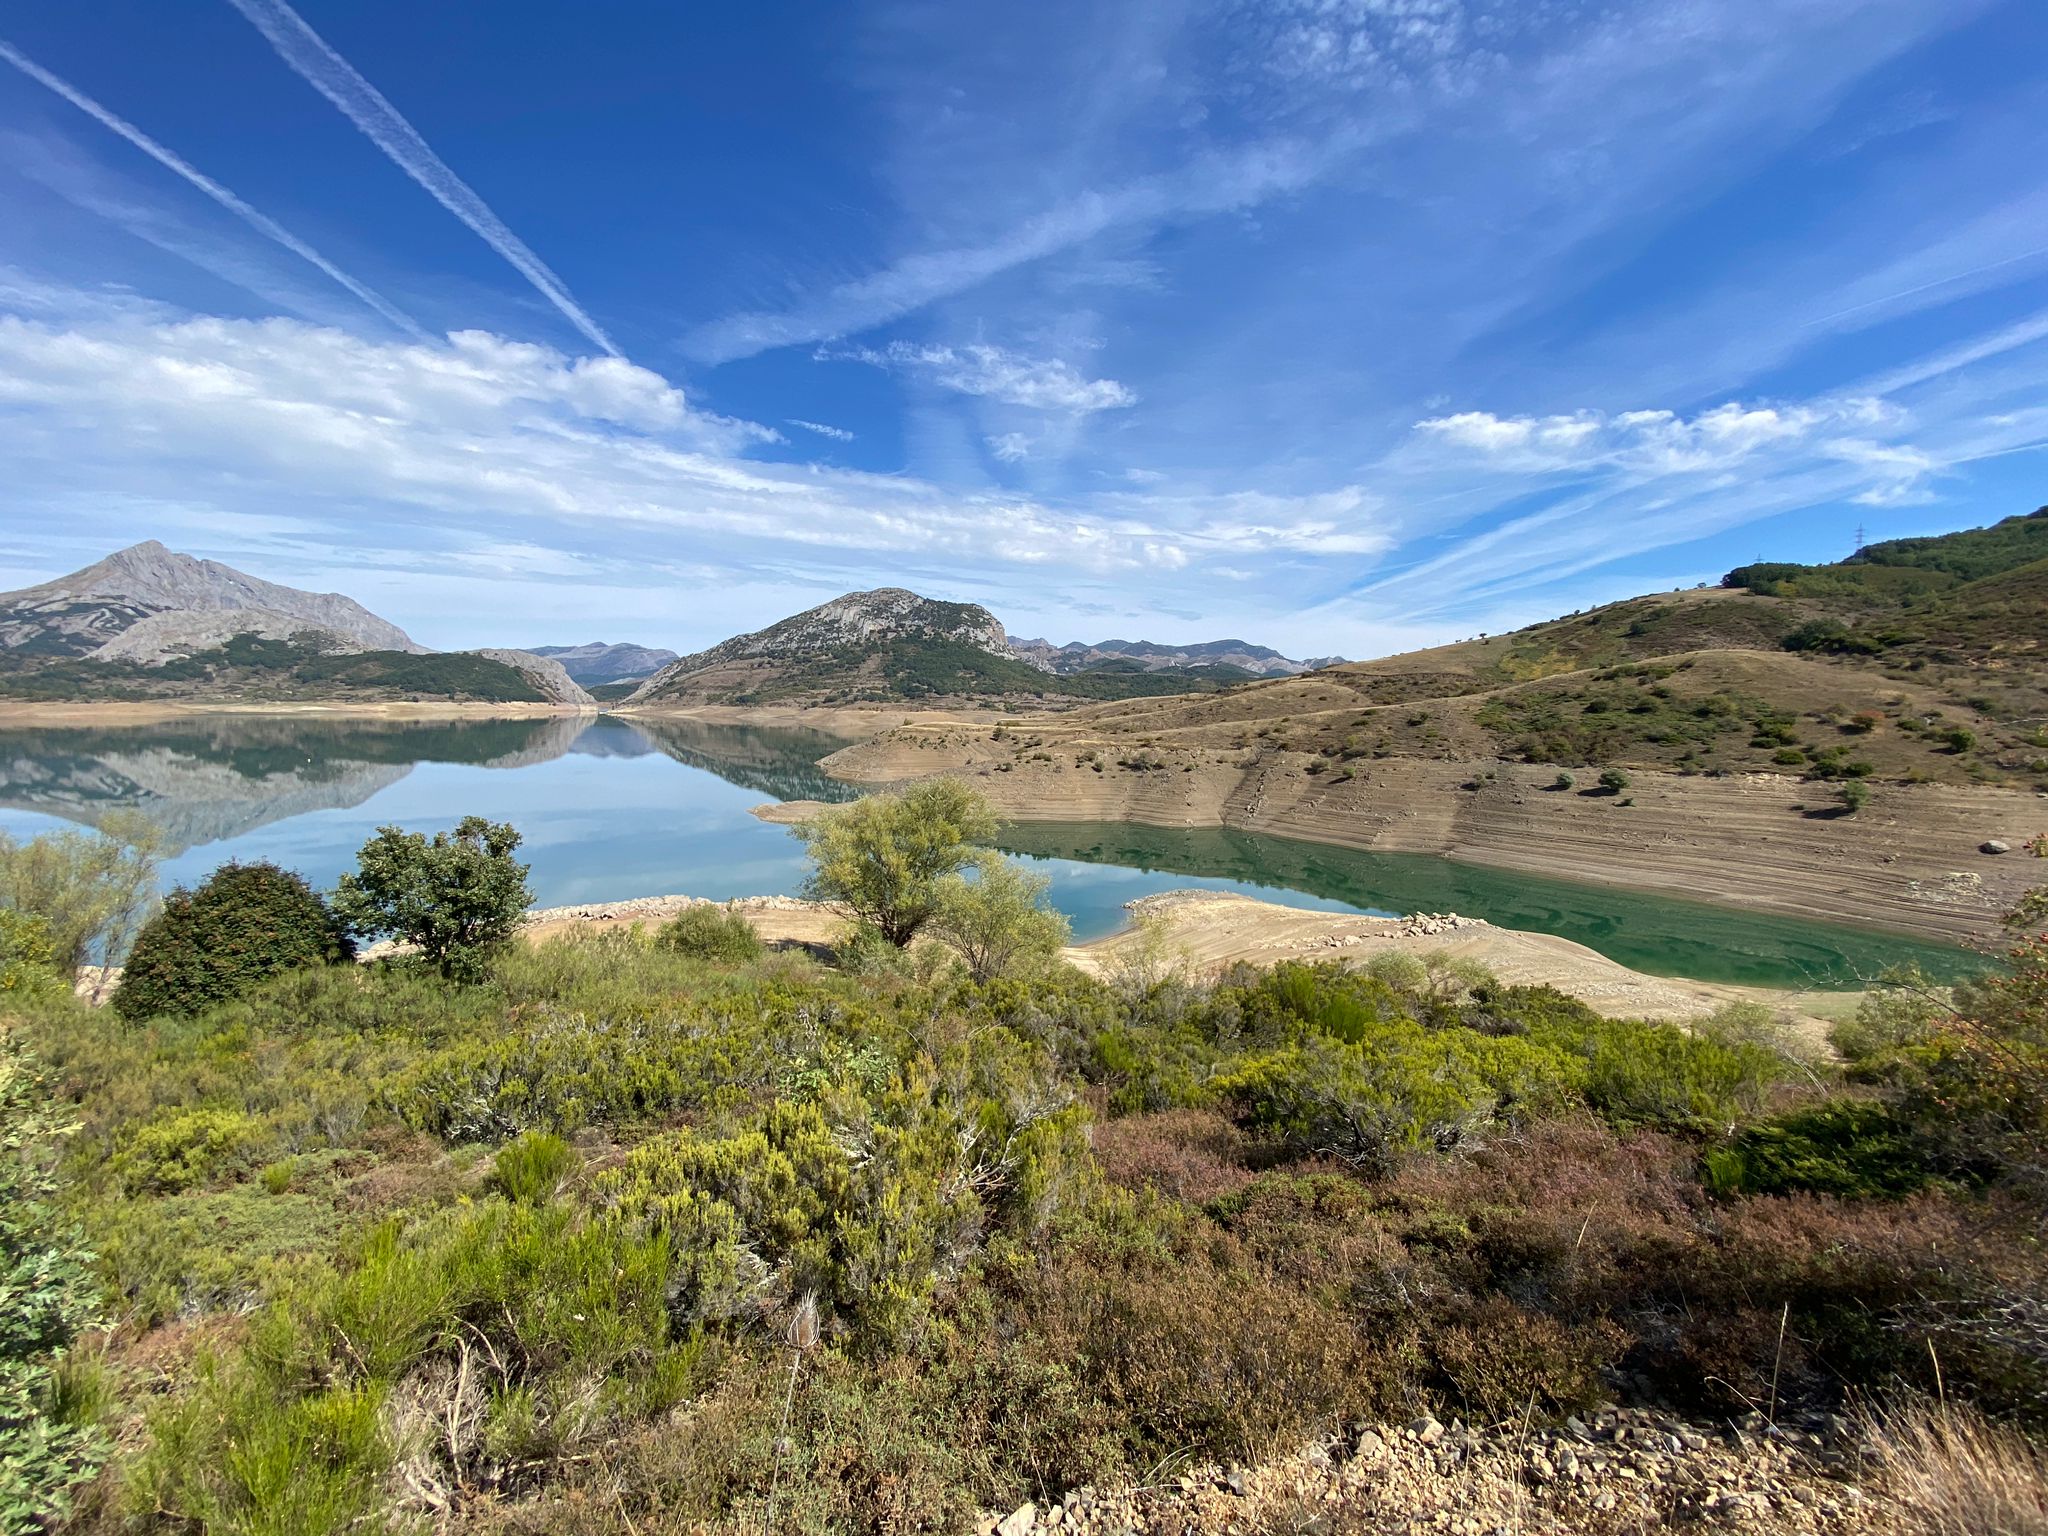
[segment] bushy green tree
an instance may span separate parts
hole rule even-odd
[[[333,909],[348,930],[359,937],[393,935],[411,944],[446,977],[462,981],[480,981],[489,953],[512,938],[533,898],[526,881],[528,867],[512,858],[522,839],[513,826],[470,815],[451,832],[407,833],[395,826],[384,827],[359,851],[357,871],[342,876],[333,899]]]
[[[1601,772],[1598,781],[1600,788],[1610,794],[1617,794],[1628,787],[1630,782],[1627,774],[1618,768],[1610,767]]]
[[[71,830],[43,834],[22,843],[0,832],[0,905],[43,920],[56,969],[69,977],[88,965],[106,968],[119,961],[154,894],[162,833],[149,822],[132,813],[115,813],[95,832]]]
[[[999,820],[986,798],[955,778],[925,781],[899,794],[877,794],[827,811],[794,831],[807,844],[812,865],[805,892],[874,927],[890,943],[903,948],[938,914],[945,894],[941,883],[977,859],[976,844],[994,836]]]
[[[764,948],[748,919],[729,907],[706,904],[688,907],[658,931],[655,942],[661,947],[687,957],[727,966],[745,965],[760,958]]]
[[[939,908],[931,926],[938,937],[958,952],[977,981],[986,981],[1009,973],[1022,964],[1055,956],[1071,936],[1067,918],[1048,905],[1049,876],[1026,871],[1013,860],[985,851],[975,862],[975,878],[951,877],[942,883]]]
[[[268,977],[307,966],[352,960],[354,944],[325,901],[299,875],[267,862],[223,865],[195,890],[175,888],[136,938],[113,1003],[120,1015],[133,1021],[161,1015],[193,1016],[215,1005],[243,995]]]
[[[1868,804],[1871,792],[1867,784],[1858,779],[1851,779],[1843,784],[1838,793],[1838,800],[1845,814],[1853,815],[1859,812]]]

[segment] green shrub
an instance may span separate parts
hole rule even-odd
[[[1838,801],[1845,813],[1851,815],[1858,813],[1868,804],[1871,793],[1869,786],[1860,779],[1852,779],[1842,784],[1837,793]]]
[[[516,1204],[541,1205],[553,1200],[581,1163],[574,1149],[561,1138],[545,1132],[528,1132],[503,1147],[495,1158],[489,1184]]]
[[[1532,1032],[1532,1036],[1580,1058],[1583,1064],[1583,1092],[1587,1103],[1616,1126],[1646,1124],[1666,1127],[1725,1126],[1760,1108],[1768,1089],[1785,1075],[1785,1063],[1776,1053],[1750,1043],[1730,1043],[1689,1034],[1675,1026],[1634,1021],[1602,1020],[1598,1025],[1568,1037],[1548,1029]]]
[[[18,1003],[49,995],[61,988],[64,979],[57,966],[55,949],[46,920],[11,907],[0,907],[0,1001]]]
[[[1719,1193],[1783,1194],[1801,1191],[1849,1198],[1900,1197],[1925,1187],[1932,1177],[1926,1145],[1889,1105],[1869,1099],[1837,1099],[1743,1130],[1729,1147],[1708,1153],[1705,1162],[1710,1185]]]
[[[683,956],[725,966],[741,966],[760,959],[764,947],[749,921],[733,908],[705,904],[687,907],[657,932],[656,942],[660,947]]]
[[[243,1175],[268,1159],[275,1144],[275,1134],[267,1124],[242,1110],[213,1108],[170,1111],[134,1130],[110,1162],[109,1171],[118,1185],[131,1193],[182,1193],[229,1175]]]
[[[112,1002],[117,1012],[133,1022],[159,1015],[192,1016],[246,993],[271,976],[301,967],[344,962],[353,958],[353,943],[321,897],[298,874],[261,862],[220,866],[197,890],[174,889],[137,937]]]
[[[1560,1054],[1520,1039],[1483,1037],[1462,1029],[1431,1031],[1405,1020],[1373,1029],[1354,1044],[1320,1037],[1247,1061],[1217,1077],[1214,1089],[1235,1106],[1245,1128],[1275,1140],[1295,1155],[1333,1157],[1362,1170],[1384,1173],[1410,1153],[1449,1151],[1471,1143],[1493,1125],[1556,1109],[1568,1098],[1571,1064]]]
[[[1618,768],[1609,767],[1603,770],[1599,776],[1599,787],[1608,794],[1618,794],[1629,786],[1630,780],[1627,774]]]
[[[72,1489],[95,1473],[108,1448],[94,1421],[90,1403],[61,1390],[64,1361],[84,1331],[97,1321],[97,1295],[79,1233],[56,1207],[57,1185],[45,1170],[66,1128],[51,1114],[52,1085],[42,1080],[41,1069],[10,1033],[0,1032],[0,1525],[10,1531],[39,1531],[57,1522],[70,1506]]]

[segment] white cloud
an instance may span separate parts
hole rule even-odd
[[[1377,510],[1357,491],[1312,497],[1108,495],[1078,509],[1005,495],[953,491],[914,478],[743,458],[769,429],[701,412],[660,375],[611,356],[579,358],[472,330],[433,344],[378,343],[294,320],[176,319],[92,308],[70,322],[0,315],[0,458],[9,463],[14,506],[53,527],[76,526],[77,516],[114,517],[132,538],[150,529],[287,513],[305,541],[338,536],[357,546],[400,536],[428,562],[438,542],[455,538],[463,565],[537,577],[558,572],[550,549],[647,561],[676,555],[675,539],[687,540],[692,561],[736,569],[794,560],[869,561],[901,570],[906,556],[980,568],[1004,565],[1084,571],[1191,570],[1209,557],[1370,552],[1386,546]]]
[[[986,442],[993,456],[1001,462],[1010,463],[1021,463],[1031,456],[1032,440],[1023,433],[1014,431],[986,438]]]
[[[817,435],[839,442],[853,442],[856,438],[856,434],[849,430],[832,425],[796,418],[788,418],[789,424]]]
[[[1611,415],[1589,409],[1566,415],[1502,417],[1489,412],[1471,411],[1419,421],[1415,430],[1426,440],[1452,448],[1496,471],[1519,473],[1583,472],[1608,468],[1651,477],[1727,470],[1766,448],[1809,439],[1822,429],[1882,425],[1897,415],[1880,400],[1861,397],[1808,404],[1752,406],[1732,401],[1687,418],[1665,409],[1634,410]]]
[[[1079,414],[1129,407],[1137,402],[1136,394],[1117,380],[1087,377],[1061,359],[1035,359],[989,344],[971,344],[959,347],[896,341],[885,347],[821,351],[817,356],[823,361],[857,361],[883,369],[918,374],[949,390],[1030,408]]]

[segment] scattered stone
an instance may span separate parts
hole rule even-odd
[[[1993,839],[1980,844],[1980,851],[1988,855],[1998,855],[2008,853],[2010,849],[2010,845],[2004,841]]]
[[[996,1525],[997,1536],[1030,1536],[1037,1522],[1037,1507],[1034,1502],[1027,1501]]]

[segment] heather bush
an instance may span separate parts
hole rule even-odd
[[[112,1005],[124,1017],[134,1022],[164,1014],[190,1016],[246,994],[272,975],[304,967],[352,960],[354,944],[321,897],[299,875],[262,862],[223,865],[195,890],[174,889],[139,933],[129,953]]]

